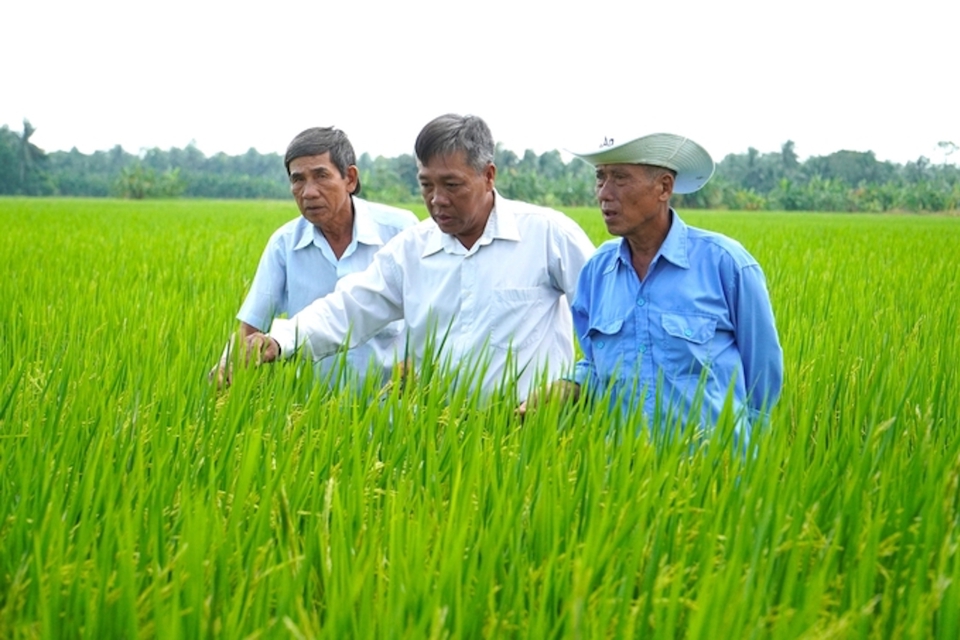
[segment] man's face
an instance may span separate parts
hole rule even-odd
[[[596,166],[596,190],[604,221],[610,234],[617,236],[628,236],[640,234],[668,211],[668,202],[672,192],[673,176],[657,168],[627,164],[610,164]]]
[[[304,218],[322,230],[322,225],[352,220],[352,209],[349,195],[356,189],[358,178],[357,168],[351,164],[343,176],[331,160],[329,151],[321,155],[305,156],[292,160],[289,165],[291,191]]]
[[[465,247],[470,248],[482,234],[493,205],[493,194],[496,170],[494,165],[490,164],[479,173],[465,161],[465,152],[459,151],[453,154],[434,157],[424,165],[420,165],[419,174],[422,196],[432,218],[443,232],[457,237]]]

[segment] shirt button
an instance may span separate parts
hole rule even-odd
[[[603,341],[599,341],[597,344],[597,348],[603,348],[605,343]]]
[[[690,329],[686,329],[685,331],[684,329],[684,334],[686,337],[690,337],[692,336],[692,332]]]
[[[641,307],[645,305],[645,300],[641,298],[637,300],[637,306],[639,306]]]
[[[647,347],[643,344],[642,343],[639,347],[639,351],[641,354],[646,352]]]

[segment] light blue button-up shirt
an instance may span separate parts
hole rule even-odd
[[[308,221],[301,216],[283,225],[271,237],[263,253],[249,292],[237,316],[240,320],[266,333],[275,317],[284,315],[292,316],[315,300],[333,292],[338,280],[346,275],[362,271],[371,263],[375,254],[385,243],[404,229],[419,223],[412,212],[353,197],[354,223],[351,242],[338,260],[323,234]],[[393,322],[366,343],[348,351],[346,358],[351,373],[364,374],[371,363],[384,367],[387,377],[395,357],[403,358],[404,340],[402,322]],[[330,375],[338,361],[338,355],[319,360],[315,368],[318,375]]]
[[[751,424],[756,424],[779,398],[782,384],[783,358],[763,272],[757,262],[738,242],[716,233],[690,227],[671,209],[672,225],[642,282],[637,276],[626,239],[606,241],[582,269],[572,309],[574,325],[585,357],[576,366],[574,379],[592,399],[609,397],[627,417],[641,410],[651,428],[693,422],[707,430],[716,422],[730,394],[737,426],[737,437],[742,445],[749,440]]]

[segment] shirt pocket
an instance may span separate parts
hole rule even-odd
[[[587,336],[592,354],[592,360],[598,376],[603,380],[617,377],[623,374],[622,370],[626,365],[623,360],[623,348],[624,338],[623,331],[624,319],[609,319],[592,322],[587,331]]]
[[[492,290],[489,336],[490,346],[500,349],[523,349],[541,340],[546,328],[545,312],[551,304],[550,296],[541,288],[506,288]]]
[[[661,367],[667,377],[679,377],[691,375],[699,376],[704,368],[709,367],[713,355],[714,341],[718,321],[716,317],[696,314],[680,314],[664,313],[661,318],[661,326],[664,332],[662,341],[663,359]]]

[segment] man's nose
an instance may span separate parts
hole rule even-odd
[[[302,194],[304,198],[311,199],[315,198],[319,196],[319,189],[316,183],[311,180],[305,182]]]
[[[599,201],[608,201],[612,199],[612,189],[610,186],[610,182],[606,180],[597,183],[596,191],[597,197]]]

